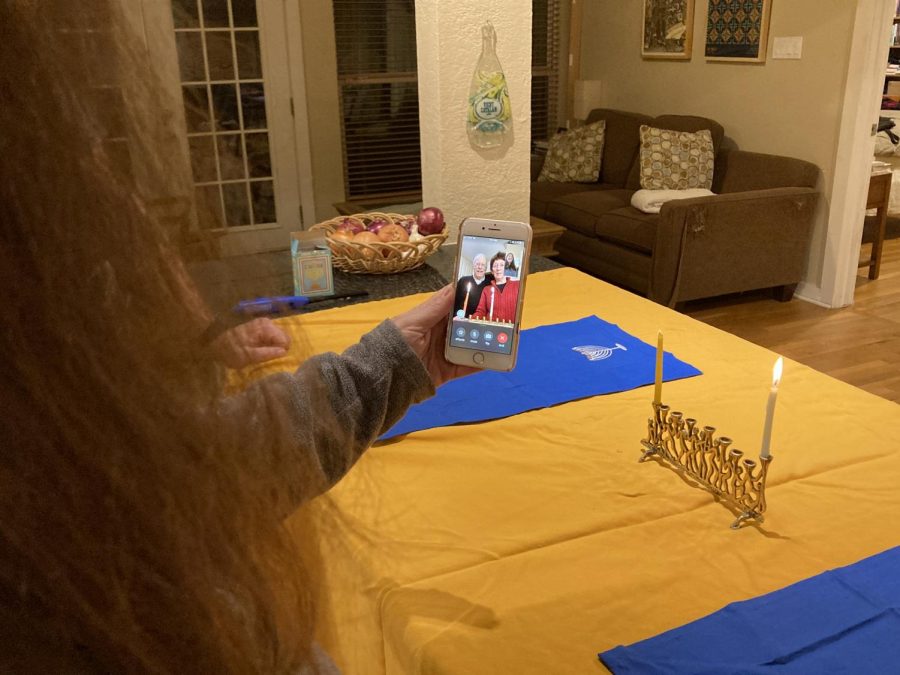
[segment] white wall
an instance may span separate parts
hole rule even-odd
[[[331,0],[291,0],[299,4],[306,83],[307,109],[308,114],[313,186],[316,209],[316,223],[334,217],[337,213],[332,204],[343,201],[345,195],[344,184],[334,27]]]
[[[423,200],[426,205],[441,207],[453,231],[464,217],[475,216],[527,222],[529,213],[530,167],[531,29],[531,0],[496,0],[488,4],[477,0],[456,0],[452,3],[433,0],[416,0],[416,11],[423,188]],[[476,148],[469,143],[466,126],[469,88],[481,50],[481,25],[490,19],[497,33],[497,53],[507,81],[512,110],[512,129],[503,145],[489,149]]]

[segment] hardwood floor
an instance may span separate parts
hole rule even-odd
[[[783,303],[775,301],[767,294],[746,294],[719,299],[686,303],[684,311],[687,315],[758,344],[836,378],[893,401],[900,402],[900,239],[891,239],[884,242],[881,272],[878,280],[872,282],[866,277],[867,269],[859,269],[854,306],[840,309],[827,309],[799,300]],[[871,245],[863,245],[863,255],[868,255]]]

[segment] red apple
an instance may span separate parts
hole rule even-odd
[[[421,210],[416,218],[418,226],[418,232],[423,235],[427,235],[438,234],[442,232],[444,228],[444,216],[440,209],[433,207],[426,207]]]

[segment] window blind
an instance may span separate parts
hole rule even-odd
[[[415,17],[413,0],[333,0],[342,127],[345,183],[348,199],[400,195],[421,191],[421,165],[419,131]]]
[[[557,111],[559,80],[560,0],[533,0],[532,41],[532,118],[531,123],[532,141],[546,140],[554,134],[558,126]]]

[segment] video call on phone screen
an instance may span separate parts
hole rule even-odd
[[[462,238],[459,269],[457,271],[456,290],[451,326],[450,345],[485,352],[511,354],[515,333],[516,313],[520,289],[519,271],[526,246],[524,240],[474,236],[467,235]]]

